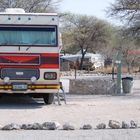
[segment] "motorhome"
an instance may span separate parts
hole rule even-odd
[[[27,94],[33,97],[38,97],[43,98],[46,104],[50,104],[53,102],[54,94],[58,92],[59,88],[59,43],[60,45],[59,36],[59,19],[57,13],[26,13],[23,9],[15,8],[10,8],[5,10],[5,12],[0,12],[0,72],[1,70],[0,79],[0,95],[7,94]]]

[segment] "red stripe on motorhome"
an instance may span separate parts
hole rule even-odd
[[[0,53],[0,68],[4,68],[6,67],[11,68],[15,67],[13,68],[59,68],[59,53],[43,53],[39,54],[19,53],[21,54],[17,53],[7,53],[3,54],[5,53]]]
[[[13,66],[4,65],[0,65],[0,68],[34,68],[47,69],[45,68],[52,69],[59,69],[59,64],[57,65],[47,65],[33,66],[17,66],[11,65]]]
[[[15,55],[13,54],[18,55],[35,55],[48,56],[59,56],[59,53],[14,53],[4,52],[0,52],[0,56],[1,54],[4,55],[8,55],[6,54],[10,55],[8,54]]]
[[[41,56],[54,56],[59,57],[59,53],[41,53]]]

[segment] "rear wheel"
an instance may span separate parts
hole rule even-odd
[[[54,100],[54,94],[47,94],[44,96],[43,97],[45,104],[52,104]]]

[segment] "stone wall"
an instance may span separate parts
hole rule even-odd
[[[69,93],[72,94],[93,94],[97,95],[101,94],[99,95],[111,94],[115,94],[116,92],[116,83],[110,79],[71,79],[70,82],[70,86]]]

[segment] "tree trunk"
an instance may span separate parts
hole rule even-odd
[[[140,71],[140,65],[138,71],[139,73]]]
[[[83,62],[88,49],[88,47],[86,47],[85,51],[82,46],[81,48],[81,53],[82,55],[80,63],[80,67],[79,67],[81,71],[83,68]]]
[[[129,63],[128,65],[127,63],[127,70],[129,74],[131,69],[130,64]]]
[[[113,63],[112,68],[112,80],[116,79],[114,78],[115,72],[115,67]]]
[[[80,70],[82,70],[83,66],[83,64],[85,53],[83,53],[81,58],[80,65]]]

